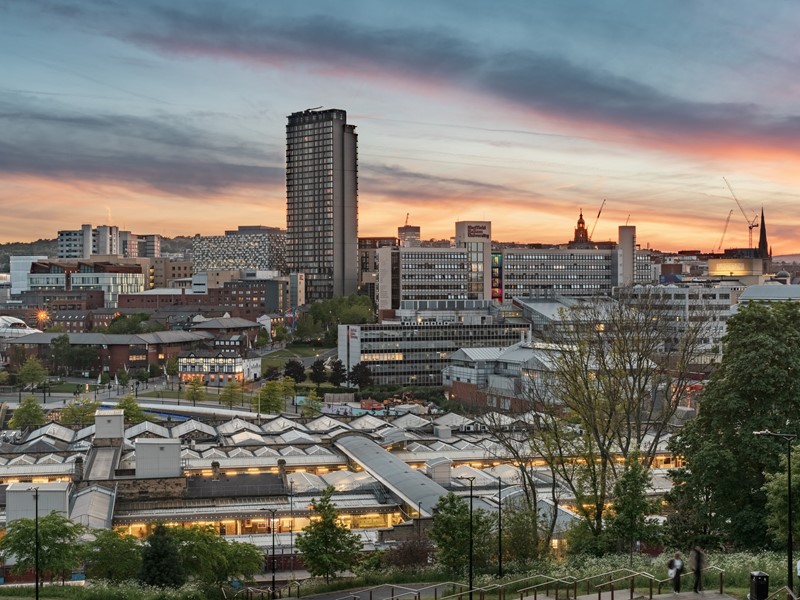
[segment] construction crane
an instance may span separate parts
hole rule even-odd
[[[738,198],[735,194],[727,179],[724,176],[723,179],[727,186],[736,203],[743,215],[745,219],[748,224],[749,235],[748,242],[748,248],[752,248],[753,246],[752,240],[753,236],[753,229],[758,227],[758,215],[754,216],[752,220],[748,217],[740,202]]]
[[[606,199],[603,199],[603,201],[597,215],[591,231],[589,235],[589,240],[593,239],[593,235],[601,214],[604,206],[606,202]]]
[[[729,213],[726,219],[722,234],[717,250],[721,250],[730,220],[734,210],[730,209]]]

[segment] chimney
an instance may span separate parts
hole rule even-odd
[[[74,472],[73,479],[75,483],[82,481],[84,477],[84,460],[82,456],[78,456],[75,460],[74,467]]]
[[[214,461],[211,463],[212,473],[212,481],[219,481],[220,477],[220,464],[218,461]]]

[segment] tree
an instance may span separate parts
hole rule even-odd
[[[115,376],[117,380],[122,387],[126,387],[130,381],[130,373],[126,370],[122,370],[116,372]]]
[[[29,357],[17,372],[17,382],[20,387],[24,388],[37,386],[47,380],[48,375],[47,371],[38,359],[34,357]]]
[[[440,498],[434,510],[433,523],[429,531],[429,536],[436,546],[436,560],[443,568],[455,578],[464,575],[470,562],[469,549],[470,512],[468,501],[451,492]],[[489,559],[496,540],[492,533],[494,519],[484,511],[472,509],[473,545],[473,567],[479,570],[485,568],[489,563]]]
[[[9,380],[9,375],[7,371],[3,370],[4,371],[0,371],[0,385],[7,385]]]
[[[69,335],[63,334],[53,338],[50,343],[50,352],[52,361],[51,368],[57,372],[61,372],[66,376],[72,363],[72,348]],[[52,327],[50,331],[52,332]]]
[[[116,408],[124,410],[124,418],[125,422],[137,424],[146,420],[147,418],[143,410],[139,405],[134,396],[128,394],[117,402]]]
[[[63,424],[77,424],[82,426],[90,424],[94,422],[96,412],[100,404],[92,400],[87,396],[84,396],[78,399],[68,402],[61,410],[60,422]]]
[[[314,389],[309,389],[305,395],[301,411],[301,415],[304,417],[312,417],[321,414],[321,400]]]
[[[287,332],[286,327],[282,324],[277,324],[274,328],[274,332],[272,336],[272,343],[281,343],[285,341],[287,337]]]
[[[206,392],[203,380],[198,375],[189,379],[186,385],[186,396],[187,400],[191,401],[195,406],[197,402],[202,402],[206,400]]]
[[[781,463],[786,451],[785,442],[766,436],[753,436],[751,432],[766,430],[796,434],[800,433],[800,380],[795,376],[800,369],[800,306],[792,302],[767,303],[747,303],[727,323],[727,333],[723,341],[724,357],[697,401],[700,407],[697,418],[683,427],[679,434],[671,440],[670,449],[684,460],[683,466],[671,473],[675,485],[667,498],[674,511],[667,519],[672,540],[701,536],[709,546],[725,542],[740,548],[763,548],[770,543],[767,524],[767,493],[764,487],[768,474],[785,471]]]
[[[94,539],[90,541],[84,546],[83,555],[86,565],[87,576],[93,579],[103,579],[114,582],[121,582],[135,579],[141,570],[142,560],[142,545],[140,541],[131,535],[119,534],[113,530],[93,530]]]
[[[296,543],[303,556],[304,563],[312,576],[324,577],[327,582],[339,572],[352,568],[361,549],[360,537],[348,529],[338,521],[338,513],[332,501],[334,487],[330,486],[323,490],[320,500],[312,499],[311,508],[315,514],[310,523],[298,537]]]
[[[65,578],[80,562],[81,548],[78,542],[85,531],[84,527],[71,521],[60,513],[54,511],[38,519],[39,543],[39,572],[50,576],[51,580],[56,577]],[[16,560],[14,568],[15,572],[24,572],[33,569],[35,564],[35,536],[36,524],[35,519],[21,518],[8,523],[5,537],[0,540],[0,551],[4,557],[14,556]]]
[[[264,557],[260,550],[251,544],[230,542],[219,536],[212,526],[195,526],[186,528],[175,529],[171,533],[177,544],[181,563],[189,578],[196,579],[208,584],[218,584],[223,583],[235,577],[250,578],[263,568]]]
[[[316,340],[322,336],[324,329],[323,325],[317,321],[311,314],[305,313],[298,317],[294,334],[297,339],[308,341]]]
[[[224,386],[221,392],[220,397],[220,403],[228,405],[231,410],[233,405],[240,396],[240,392],[238,387],[235,383],[231,382]]]
[[[312,365],[310,374],[309,379],[319,388],[321,384],[326,382],[328,378],[323,359],[316,359]]]
[[[408,570],[418,568],[427,567],[435,552],[434,548],[430,541],[426,536],[421,538],[408,540],[397,545],[388,550],[383,557],[383,563],[388,566],[392,566]]]
[[[285,364],[283,373],[285,377],[290,377],[297,383],[302,383],[306,378],[305,368],[301,362],[292,358]]]
[[[265,383],[261,388],[257,397],[252,398],[253,406],[257,409],[259,413],[265,413],[278,414],[284,410],[284,400],[282,387],[280,382],[272,380]]]
[[[636,542],[649,543],[658,542],[660,535],[660,526],[647,517],[659,511],[647,495],[651,480],[650,470],[643,465],[638,454],[634,453],[628,456],[624,471],[614,485],[612,514],[608,519],[606,531],[615,552],[628,551],[632,555]]]
[[[23,398],[18,407],[14,411],[9,423],[10,429],[24,429],[28,427],[36,427],[44,424],[45,420],[45,414],[42,407],[34,396],[30,395]]]
[[[357,364],[352,366],[348,378],[349,382],[355,386],[361,388],[371,385],[372,381],[372,374],[369,366],[362,363]]]
[[[578,303],[562,311],[558,322],[545,331],[544,338],[548,345],[542,349],[539,372],[526,382],[531,407],[539,412],[538,429],[530,438],[531,448],[547,462],[575,500],[574,507],[585,523],[587,532],[599,538],[604,534],[605,513],[613,498],[613,487],[623,468],[619,460],[637,453],[648,469],[670,429],[670,424],[679,405],[685,403],[708,324],[700,310],[694,319],[676,329],[674,319],[665,318],[670,308],[656,290],[652,295],[638,297],[636,305],[599,299]]]
[[[342,361],[337,359],[332,362],[329,378],[330,383],[336,387],[340,387],[347,379],[347,373],[344,365]]]
[[[785,454],[781,459],[781,463],[777,472],[767,475],[764,489],[767,495],[767,522],[769,534],[777,547],[787,539],[788,518],[787,495],[788,483]],[[791,458],[792,472],[791,476],[792,482],[792,516],[800,514],[800,462],[800,451],[793,445]],[[799,538],[800,524],[796,524],[797,518],[793,517],[793,538]]]
[[[142,564],[139,578],[143,583],[159,587],[179,587],[186,582],[186,575],[181,558],[177,542],[171,531],[163,525],[157,525],[150,536],[148,537],[142,550]]]
[[[177,376],[179,372],[179,368],[178,359],[176,356],[171,356],[167,361],[165,366],[167,375],[171,377]]]
[[[257,348],[264,348],[269,342],[269,336],[267,330],[263,328],[260,328],[257,335],[255,344]]]
[[[296,384],[295,380],[291,377],[286,376],[279,380],[281,394],[284,400],[284,405],[291,399],[293,403],[295,398],[296,392]]]

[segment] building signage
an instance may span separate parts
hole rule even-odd
[[[482,238],[489,239],[490,237],[487,231],[487,225],[483,224],[479,225],[467,225],[467,233],[468,237],[475,238]]]

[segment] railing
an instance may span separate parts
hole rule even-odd
[[[610,592],[610,599],[614,600],[615,594],[615,584],[622,581],[627,582],[626,586],[630,591],[630,600],[634,598],[636,578],[643,577],[648,580],[649,588],[649,598],[652,599],[653,595],[653,582],[655,578],[650,573],[633,571],[628,569],[621,569],[617,572],[628,572],[619,577],[609,579],[609,581],[601,582],[595,585],[597,592],[598,600],[602,600],[602,593],[604,588],[608,587]]]
[[[703,567],[701,578],[709,572],[717,572],[719,577],[719,593],[724,594],[724,570],[715,566]],[[663,584],[671,584],[674,578],[668,577],[668,578],[657,580],[658,586],[658,592],[660,595]],[[689,575],[694,575],[694,571],[688,571],[681,574],[680,577],[682,578]]]
[[[566,592],[566,599],[569,600],[569,594],[570,588],[574,586],[575,578],[569,577],[562,578],[539,575],[538,577],[545,580],[536,584],[517,590],[520,600],[522,600],[527,592],[533,591],[534,600],[537,600],[539,590],[544,588],[545,596],[550,596],[550,586],[554,586],[555,596],[555,600],[559,600],[559,591],[563,585]]]
[[[771,600],[777,597],[782,594],[786,594],[786,600],[797,600],[798,596],[794,594],[794,592],[786,586],[780,588],[768,596],[765,600]],[[747,599],[750,600],[750,593],[747,594]]]

